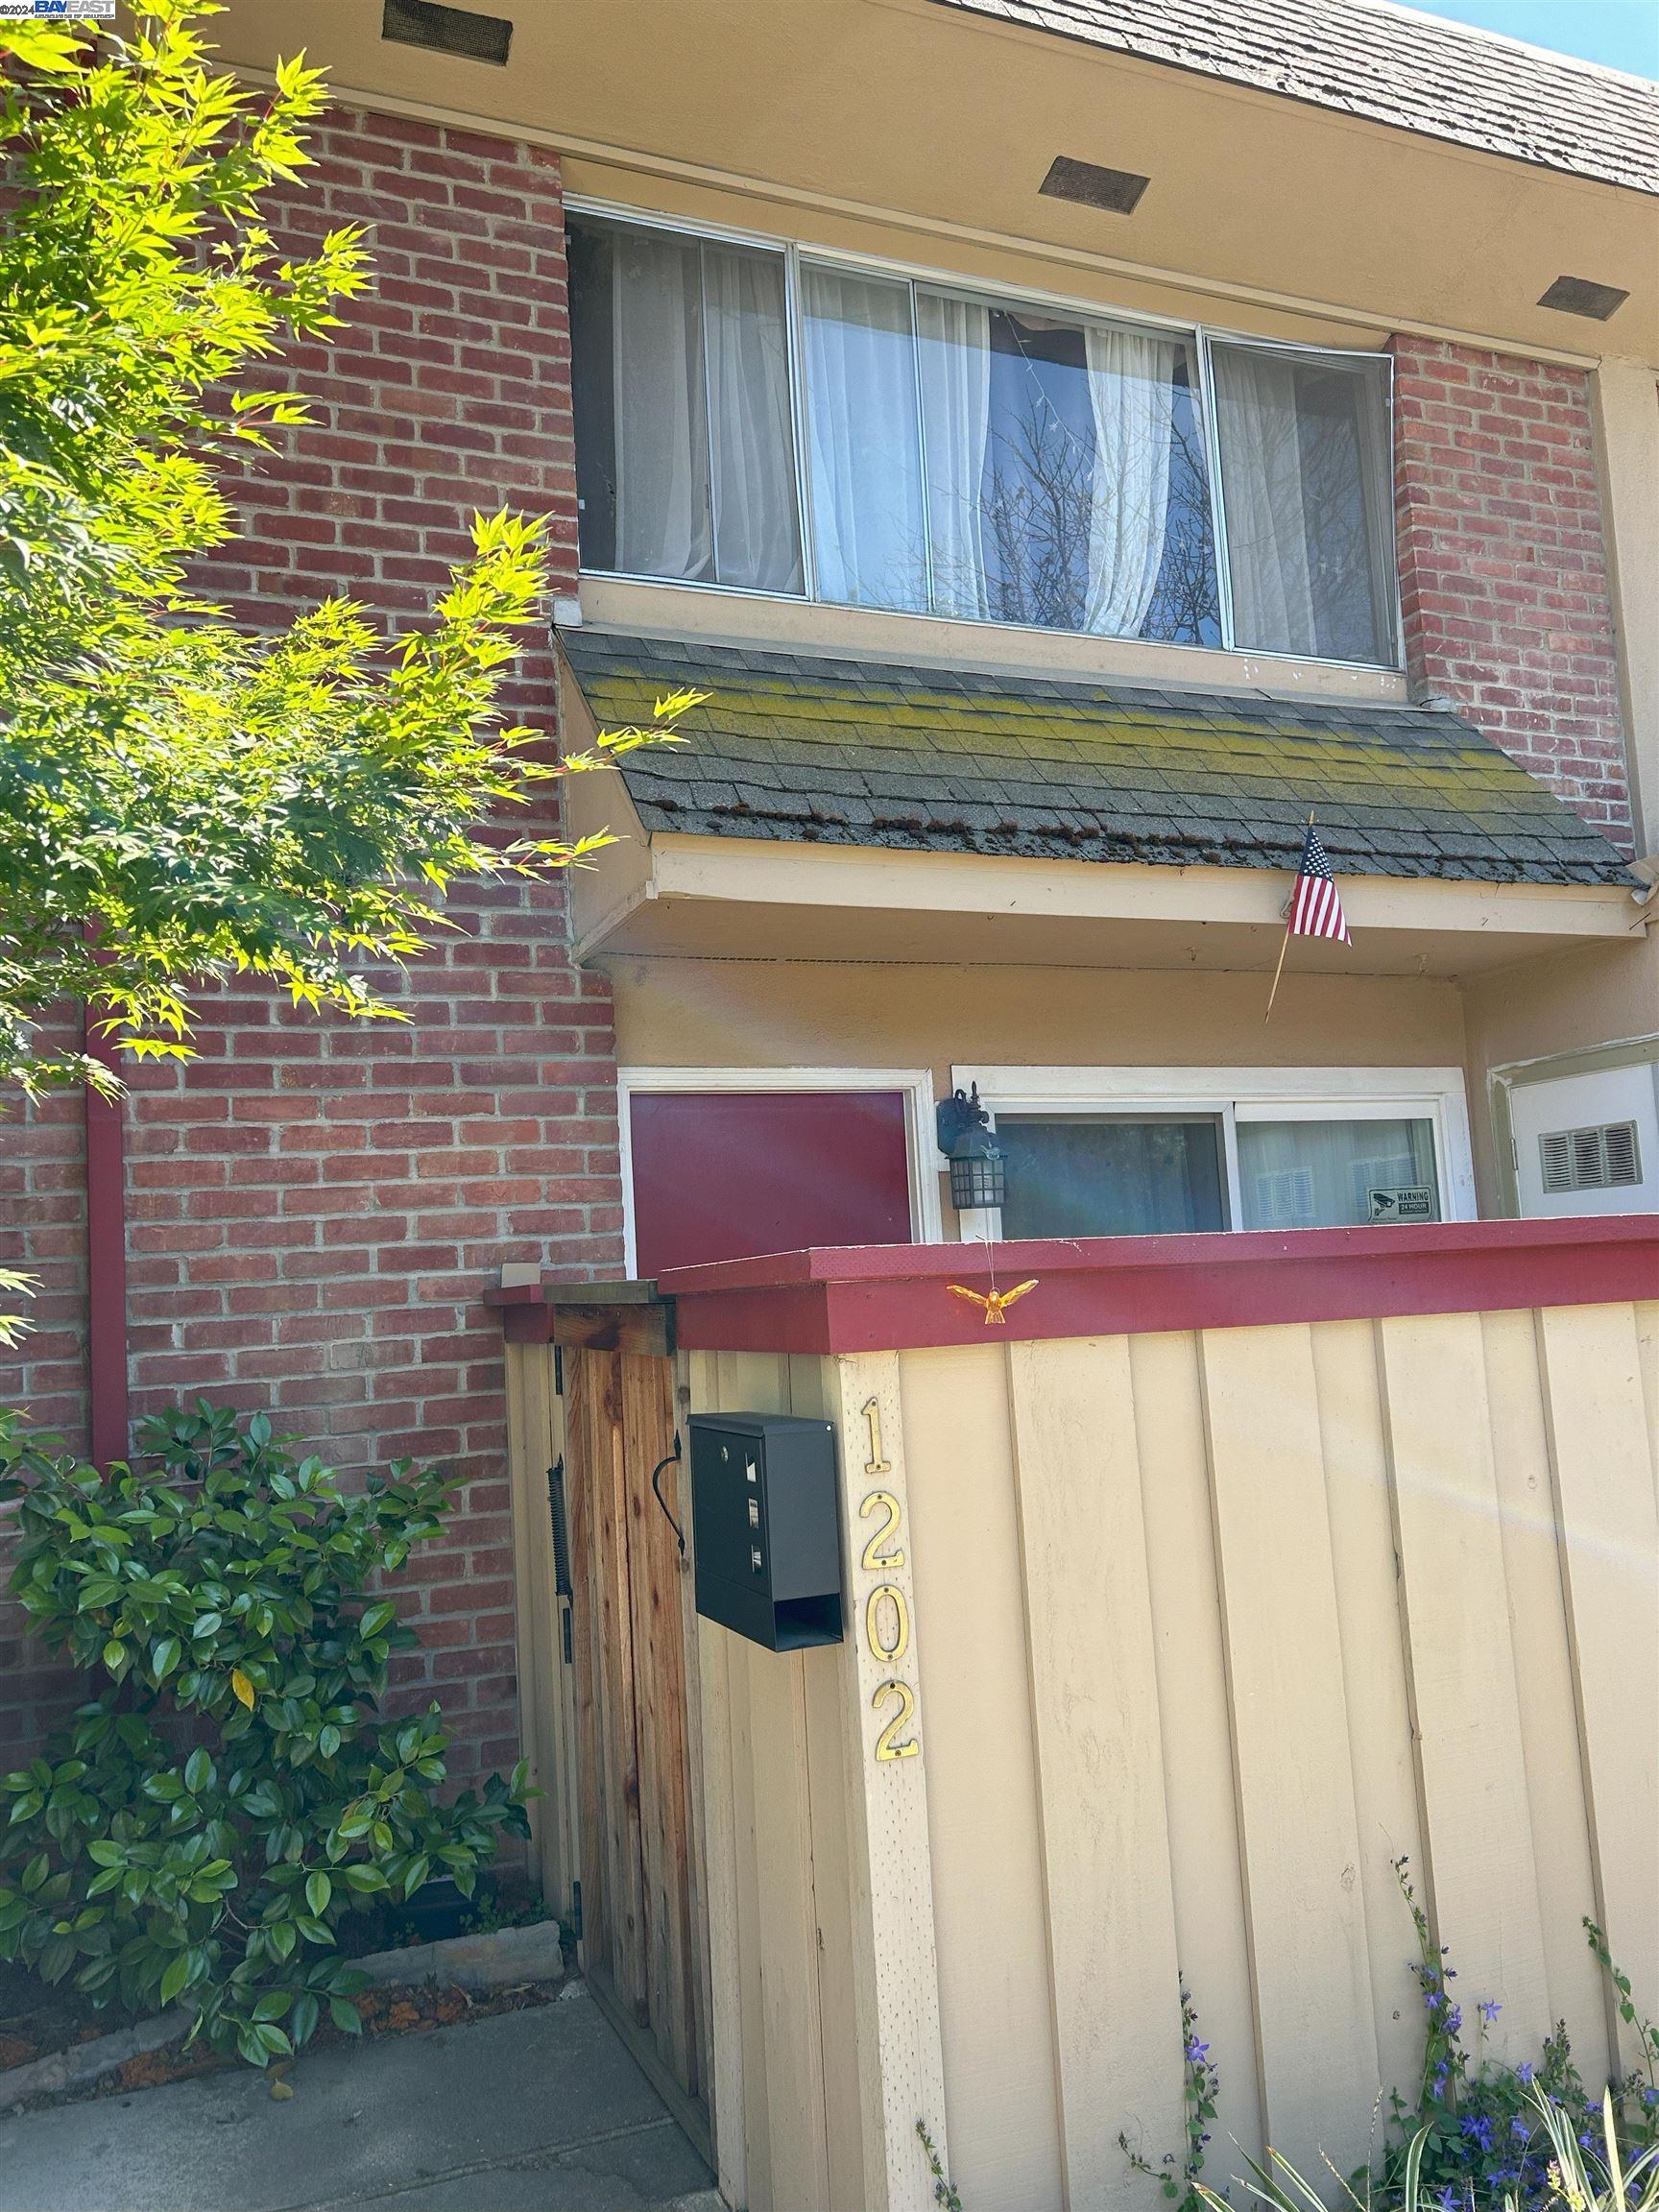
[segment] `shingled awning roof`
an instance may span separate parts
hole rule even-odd
[[[1530,163],[1649,193],[1659,193],[1659,85],[1574,58],[1550,53],[1469,26],[1370,0],[942,0],[946,5]]]
[[[684,720],[684,745],[645,747],[618,763],[645,832],[1157,865],[1293,869],[1310,808],[1337,874],[1567,885],[1628,884],[1632,879],[1614,847],[1473,727],[1447,711],[1045,680],[614,635],[580,628],[560,633],[560,643],[591,711],[601,726],[647,718],[658,692],[691,684],[711,697]]]

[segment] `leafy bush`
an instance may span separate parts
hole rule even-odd
[[[1540,2172],[1530,2196],[1521,2196],[1514,2187],[1473,2186],[1460,2201],[1474,2212],[1520,2212],[1528,2201],[1553,2212],[1659,2212],[1659,2145],[1630,2154],[1622,2143],[1612,2088],[1604,2092],[1596,2128],[1580,2127],[1565,2106],[1546,2092],[1530,2093],[1521,2117],[1541,2147]],[[1362,2172],[1334,2190],[1335,2212],[1377,2212],[1378,2205],[1398,2205],[1401,2212],[1437,2212],[1446,2196],[1428,2187],[1423,2170],[1431,2132],[1426,2128],[1408,2141],[1393,2188]],[[1289,2161],[1269,2149],[1264,2166],[1250,2165],[1254,2178],[1244,2184],[1250,2196],[1275,2212],[1331,2212],[1333,2192],[1316,2188]],[[1234,2212],[1227,2200],[1200,2183],[1195,2192],[1204,2212]]]
[[[469,1896],[505,1832],[526,1834],[523,1770],[441,1803],[447,1740],[438,1706],[399,1722],[377,1717],[391,1652],[416,1643],[390,1598],[367,1596],[371,1576],[399,1570],[455,1503],[456,1479],[400,1462],[350,1498],[318,1458],[294,1459],[261,1414],[247,1421],[202,1404],[145,1424],[139,1463],[103,1474],[30,1440],[14,1414],[0,1412],[0,1499],[19,1499],[12,1589],[43,1642],[102,1681],[99,1693],[30,1765],[0,1781],[0,1956],[135,2011],[183,2001],[209,2042],[260,2066],[306,2042],[326,2009],[338,2027],[355,2032],[361,1977],[341,1957],[336,1931],[356,1903],[409,1898],[438,1873]]]
[[[1346,2179],[1330,2172],[1316,2188],[1272,2147],[1237,2180],[1248,2196],[1282,2212],[1325,2212],[1333,2199],[1360,2212],[1659,2212],[1659,2030],[1637,2013],[1628,1978],[1617,1970],[1600,1929],[1586,1919],[1588,1942],[1611,1983],[1619,2014],[1636,2032],[1644,2062],[1595,2099],[1587,2094],[1561,2021],[1535,2060],[1507,2065],[1485,2053],[1484,2032],[1503,2009],[1495,1998],[1477,2002],[1472,2025],[1450,1988],[1457,1973],[1434,1939],[1402,1857],[1394,1867],[1417,1937],[1413,1972],[1424,1999],[1425,2037],[1421,2078],[1413,2097],[1393,2089],[1382,2103],[1387,2121],[1379,2158]],[[1209,2045],[1200,2039],[1192,1998],[1182,1985],[1185,2138],[1181,2152],[1167,2152],[1155,2165],[1119,2135],[1130,2168],[1158,2181],[1164,2198],[1188,2212],[1231,2212],[1203,2176],[1220,2078]]]
[[[1566,2025],[1559,2021],[1534,2062],[1501,2063],[1485,2056],[1483,2031],[1498,2020],[1502,2003],[1491,1997],[1476,2002],[1471,2025],[1449,1985],[1457,1978],[1443,1947],[1437,1948],[1409,1879],[1408,1863],[1401,1858],[1395,1869],[1418,1939],[1413,1970],[1421,1989],[1427,2024],[1423,2071],[1415,2099],[1392,2092],[1381,2184],[1389,2202],[1403,2197],[1407,2156],[1415,2149],[1419,2163],[1416,2184],[1427,2202],[1447,2212],[1472,2201],[1499,2203],[1511,2194],[1524,2205],[1551,2198],[1553,2134],[1540,2124],[1540,2110],[1567,2116],[1581,2149],[1592,2151],[1600,2129],[1600,2099],[1588,2094],[1573,2056]],[[1633,2156],[1659,2142],[1659,2095],[1652,2076],[1659,2049],[1653,2031],[1636,2022],[1627,1981],[1618,1975],[1599,1931],[1586,1921],[1593,1949],[1621,1992],[1627,2018],[1639,2027],[1647,2057],[1647,2079],[1635,2073],[1611,2085],[1613,2108],[1623,2144]]]

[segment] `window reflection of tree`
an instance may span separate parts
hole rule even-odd
[[[1014,382],[1005,373],[994,382],[986,459],[978,501],[987,613],[1002,622],[1075,631],[1084,627],[1096,457],[1081,328],[996,314],[992,318],[993,352],[1002,361],[1016,357],[1023,373]],[[1166,641],[1217,644],[1220,640],[1217,582],[1204,446],[1183,354],[1177,371],[1163,552],[1157,581],[1140,637]],[[939,578],[936,555],[936,589],[943,580],[946,597],[961,604],[963,578]],[[1063,411],[1056,395],[1071,399],[1070,410]]]

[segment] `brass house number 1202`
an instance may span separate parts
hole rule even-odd
[[[871,1588],[864,1605],[863,1628],[869,1652],[881,1667],[896,1667],[904,1657],[910,1642],[908,1604],[902,1590],[894,1580],[881,1579]],[[877,1575],[904,1567],[906,1557],[899,1542],[902,1527],[902,1509],[898,1499],[889,1491],[878,1487],[866,1494],[858,1509],[861,1522],[876,1523],[863,1548],[861,1568]],[[880,1763],[914,1757],[921,1747],[913,1735],[907,1733],[915,1713],[915,1695],[905,1682],[894,1675],[878,1684],[872,1695],[873,1709],[879,1715],[898,1702],[878,1733],[874,1756]],[[883,1455],[878,1404],[874,1398],[861,1409],[869,1431],[870,1455],[865,1464],[866,1476],[877,1477],[892,1471]]]

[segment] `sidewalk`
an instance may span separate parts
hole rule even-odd
[[[303,2056],[289,2073],[295,2097],[274,2102],[266,2079],[241,2068],[144,2092],[0,2119],[0,2212],[335,2212],[379,2204],[406,2212],[722,2212],[705,2167],[578,1982],[554,2005],[421,2034],[392,2036]]]

